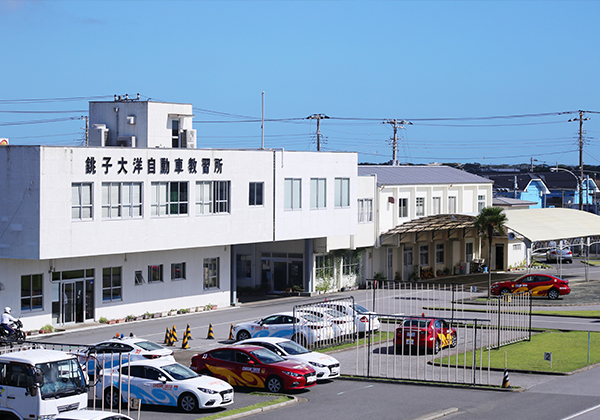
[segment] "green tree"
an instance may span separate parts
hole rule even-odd
[[[480,234],[488,239],[488,258],[487,262],[488,272],[488,298],[490,297],[491,283],[491,267],[492,247],[493,235],[505,235],[505,224],[507,220],[507,217],[502,208],[498,207],[485,207],[475,219],[474,224],[479,234]]]

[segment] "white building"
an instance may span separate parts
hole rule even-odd
[[[89,147],[7,146],[0,148],[0,289],[3,305],[13,307],[13,314],[22,317],[26,329],[36,329],[47,324],[56,325],[152,313],[208,305],[228,306],[236,301],[235,287],[260,287],[267,291],[300,290],[315,291],[315,256],[337,249],[352,248],[357,228],[357,157],[355,153],[289,152],[281,150],[196,150],[191,104],[176,104],[118,100],[90,103]]]
[[[375,208],[375,213],[370,221],[366,218],[360,221],[354,241],[355,247],[367,247],[366,266],[367,277],[380,277],[406,281],[411,279],[435,277],[469,271],[469,263],[475,258],[487,258],[486,244],[472,226],[473,217],[484,208],[492,205],[492,181],[448,166],[429,165],[425,166],[358,166],[359,184],[358,199],[364,206]],[[494,262],[503,267],[506,249],[498,249]]]

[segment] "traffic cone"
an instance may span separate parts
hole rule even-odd
[[[215,338],[214,335],[212,324],[209,324],[209,328],[208,333],[206,338],[209,339],[213,339]]]
[[[167,345],[170,345],[170,331],[168,327],[166,327],[166,331],[164,341],[163,343]]]
[[[230,340],[234,340],[233,331],[233,324],[231,324],[230,331],[228,339]]]
[[[185,337],[189,340],[192,340],[190,325],[188,323],[186,329],[185,333]]]
[[[178,341],[177,336],[176,328],[174,324],[173,327],[171,331],[171,338],[172,342],[174,342]]]
[[[509,370],[505,369],[502,383],[502,388],[510,388],[509,376],[508,371]]]
[[[181,349],[189,349],[188,336],[188,334],[186,333],[183,338],[182,345]]]

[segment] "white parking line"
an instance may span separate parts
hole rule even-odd
[[[600,408],[600,404],[595,406],[579,412],[568,417],[561,419],[562,420],[570,420],[581,416],[585,414]]]
[[[337,393],[337,395],[341,395],[346,393],[347,392],[360,390],[369,388],[375,386],[373,385],[370,385],[363,387],[350,390],[351,391],[345,391]]]

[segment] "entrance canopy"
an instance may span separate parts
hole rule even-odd
[[[531,241],[535,242],[586,237],[593,236],[600,236],[600,216],[591,213],[573,209],[559,208],[541,208],[537,209],[515,209],[506,211],[505,213],[508,219],[506,223],[507,227]]]

